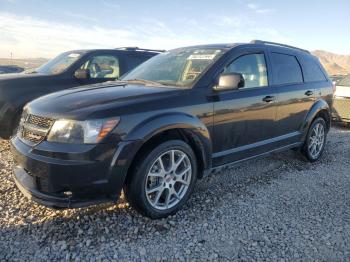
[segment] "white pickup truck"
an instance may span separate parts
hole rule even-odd
[[[342,79],[337,83],[333,106],[333,117],[335,121],[349,122],[350,124],[350,74]]]

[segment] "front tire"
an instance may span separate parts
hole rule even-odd
[[[175,213],[186,203],[194,189],[197,177],[197,163],[195,155],[191,147],[181,140],[172,140],[162,143],[153,149],[148,151],[143,154],[130,175],[132,176],[127,180],[124,190],[126,197],[131,206],[144,215],[154,219],[166,217]]]
[[[308,161],[313,162],[318,161],[322,155],[323,154],[326,142],[327,132],[327,126],[325,121],[323,118],[319,117],[320,118],[315,119],[311,125],[308,132],[307,136],[301,151]]]

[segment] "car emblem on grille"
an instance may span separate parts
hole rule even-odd
[[[26,135],[29,140],[31,140],[38,141],[42,139],[42,136],[41,135],[37,135],[32,133],[29,133]]]

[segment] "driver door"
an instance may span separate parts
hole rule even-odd
[[[218,92],[214,104],[213,162],[213,166],[218,166],[248,158],[256,155],[261,154],[273,149],[273,145],[272,141],[275,135],[276,121],[276,88],[269,85],[270,81],[268,74],[268,58],[264,49],[251,48],[241,52],[240,54],[236,54],[224,68],[224,73],[238,73],[242,74],[245,80],[245,84],[243,88]]]

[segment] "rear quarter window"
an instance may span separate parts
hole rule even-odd
[[[272,53],[271,56],[271,60],[273,67],[273,75],[274,83],[278,85],[295,84],[299,83],[303,83],[303,77],[301,68],[299,63],[296,57],[292,55],[283,54],[279,53]]]
[[[322,70],[318,62],[311,58],[307,58],[302,60],[304,70],[304,74],[305,82],[314,82],[327,81],[327,79]]]

